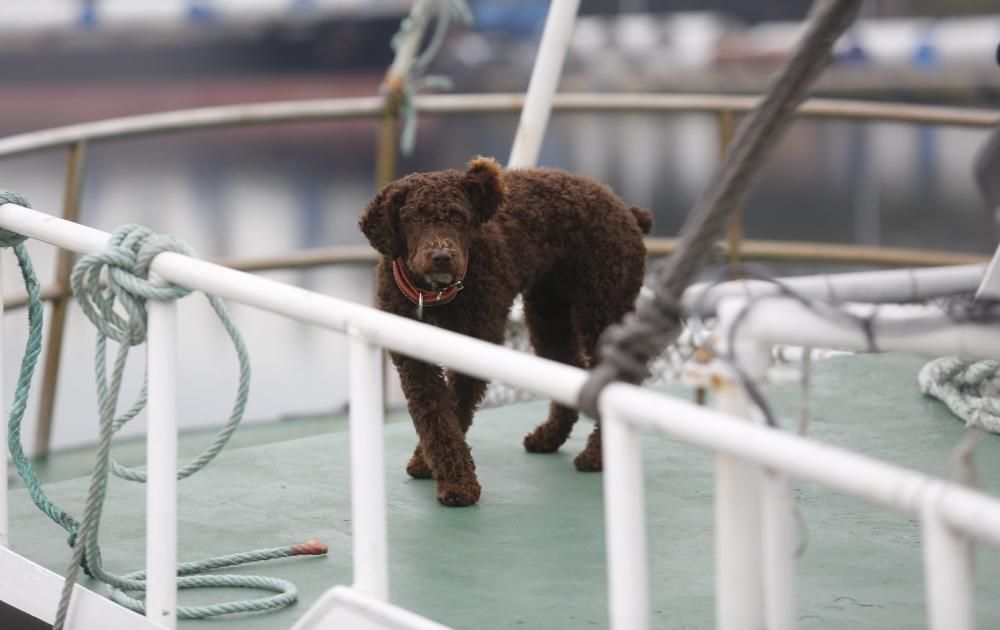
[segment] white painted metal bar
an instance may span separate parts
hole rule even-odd
[[[988,268],[983,264],[940,267],[829,274],[779,278],[782,284],[804,297],[837,303],[846,302],[896,302],[919,301],[936,297],[975,292]],[[711,287],[708,283],[695,284],[683,293],[682,303],[685,309],[703,315],[713,314],[720,300],[732,297],[750,299],[778,295],[780,290],[774,283],[758,280],[735,280]]]
[[[199,129],[311,121],[324,121],[379,117],[384,109],[384,101],[379,97],[301,100],[201,108],[125,117],[72,125],[0,138],[0,157],[4,157],[69,145],[82,141],[100,142],[105,140]],[[997,125],[1000,119],[997,110],[829,99],[809,99],[796,110],[798,116],[948,125],[985,128]],[[720,110],[744,113],[756,106],[759,97],[749,96],[706,94],[635,94],[563,93],[554,95],[552,107],[559,112],[716,112]],[[498,93],[494,94],[457,94],[416,96],[414,105],[421,115],[517,112],[523,108],[526,97],[520,93]]]
[[[6,423],[7,403],[5,393],[5,373],[3,361],[0,359],[0,410],[3,410],[0,416],[4,421],[0,429],[0,468],[3,472],[2,487],[0,487],[0,548],[6,548],[9,544],[9,513],[8,504],[9,500],[8,461],[9,444]],[[0,358],[5,357],[5,337],[2,329],[4,310],[3,300],[0,298]],[[0,254],[0,295],[3,295],[3,256]]]
[[[62,576],[18,554],[10,549],[0,547],[0,592],[5,603],[48,624],[53,624],[64,580]],[[105,630],[163,630],[161,626],[103,596],[77,583],[72,596],[70,614],[70,619],[99,620],[99,623],[88,626],[79,625],[86,630],[95,627]],[[18,630],[4,625],[4,630]]]
[[[717,453],[715,461],[715,509],[716,627],[720,630],[751,630],[765,627],[761,545],[761,467],[756,464],[728,453]],[[721,412],[750,421],[750,408],[743,389],[735,384],[729,384],[716,392],[716,407]]]
[[[480,341],[359,305],[166,251],[153,261],[154,271],[168,281],[301,321],[343,332],[351,326],[370,343],[429,361],[445,364],[476,377],[500,381],[572,406],[587,375],[583,370]],[[784,472],[793,477],[820,483],[834,490],[914,515],[930,480],[926,475],[786,433],[760,427],[664,394],[624,384],[612,384],[601,397],[631,425],[661,431],[689,443],[738,456]],[[109,234],[11,204],[0,205],[0,226],[54,244],[87,253],[101,249]],[[939,505],[943,518],[953,528],[978,539],[1000,546],[1000,503],[994,497],[949,483]],[[984,346],[984,358],[1000,354],[990,346]]]
[[[797,613],[794,562],[796,536],[794,518],[794,509],[789,478],[784,474],[765,469],[762,476],[761,493],[762,569],[765,616],[765,627],[769,630],[793,630],[796,626]]]
[[[602,409],[602,446],[604,503],[610,623],[611,630],[646,630],[649,626],[649,590],[641,442],[638,432],[622,420],[615,409]]]
[[[546,20],[534,67],[532,73],[508,163],[509,168],[523,168],[536,166],[563,65],[578,11],[580,0],[552,0]]]
[[[995,325],[969,324],[956,324],[949,322],[941,309],[935,306],[863,305],[847,305],[851,312],[862,317],[875,316],[871,324],[878,351],[896,351],[922,353],[931,356],[957,355],[967,358],[988,358],[1000,356],[1000,336]],[[783,298],[769,298],[754,302],[740,326],[738,334],[772,345],[797,345],[859,351],[869,351],[869,341],[861,326],[842,319],[833,321],[816,313],[795,300]],[[744,300],[732,298],[721,302],[718,309],[721,317],[725,310],[737,311],[743,308]],[[913,318],[921,318],[922,323],[915,322]]]
[[[669,435],[681,441],[760,463],[765,467],[786,472],[790,477],[818,483],[831,489],[891,509],[913,515],[919,515],[925,496],[936,482],[927,475],[786,432],[773,430],[676,398],[624,384],[612,384],[605,389],[606,405],[619,411],[629,424]],[[942,517],[949,526],[971,537],[1000,546],[1000,503],[995,497],[948,482],[939,482],[945,488],[938,505]]]
[[[173,630],[177,624],[177,443],[176,396],[177,350],[177,302],[150,300],[148,306],[147,362],[149,403],[148,408],[147,455],[148,482],[146,495],[147,517],[146,566],[147,570],[146,617],[164,627]]]
[[[384,450],[384,419],[382,385],[382,349],[368,343],[354,330],[349,327],[350,393],[350,436],[351,492],[354,587],[360,592],[382,601],[389,602],[389,588]]]
[[[935,493],[931,493],[925,501],[921,516],[925,587],[928,610],[928,629],[933,630],[973,630],[975,626],[973,598],[974,586],[972,542],[948,526],[938,511]]]
[[[741,585],[746,597],[759,597],[751,602],[763,608],[763,622],[759,626],[748,622],[737,611],[727,610],[728,627],[749,628],[765,627],[769,630],[790,630],[795,627],[796,615],[794,572],[794,509],[788,477],[779,471],[765,469],[731,457],[726,463],[729,468],[742,464],[749,479],[735,482],[746,486],[756,497],[745,498],[741,496],[741,500],[754,502],[760,518],[745,532],[730,533],[726,539],[731,547],[739,543],[752,549],[739,548],[747,561],[757,561],[753,566],[756,585],[752,590],[745,584]],[[759,388],[765,389],[772,348],[747,334],[735,338],[732,350],[744,372]],[[717,409],[762,424],[758,411],[753,407],[735,374],[729,374],[717,401]],[[728,332],[735,323],[736,310],[731,310],[720,317],[717,332],[721,339],[728,341]],[[730,481],[729,492],[739,492],[739,486]],[[729,509],[734,511],[739,502],[731,502]],[[720,486],[722,478],[720,473],[716,481]],[[716,522],[725,517],[719,513]],[[716,525],[721,531],[727,527]],[[717,459],[725,461],[720,454]],[[739,474],[729,470],[730,475]]]
[[[336,629],[353,630],[450,630],[445,626],[427,619],[414,613],[365,594],[355,589],[342,586],[336,586],[329,589],[290,630],[332,630]]]

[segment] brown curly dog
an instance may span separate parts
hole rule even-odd
[[[412,174],[385,186],[369,204],[360,219],[361,230],[382,257],[377,270],[377,304],[380,309],[498,344],[503,342],[507,317],[515,297],[521,292],[531,341],[538,355],[585,369],[591,363],[601,331],[631,310],[642,283],[645,261],[643,234],[649,232],[653,222],[648,210],[626,206],[609,188],[590,179],[551,169],[502,170],[493,159],[475,158],[464,173],[454,170]],[[487,386],[483,381],[394,353],[393,357],[420,441],[406,469],[412,477],[436,479],[438,500],[446,506],[465,506],[477,502],[481,491],[465,435]],[[523,440],[529,452],[554,453],[568,437],[579,412],[553,403],[547,419]],[[600,433],[597,427],[574,463],[580,471],[601,471]]]

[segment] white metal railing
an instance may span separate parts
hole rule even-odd
[[[985,264],[978,264],[946,266],[920,269],[913,268],[814,275],[779,278],[781,285],[803,297],[835,303],[854,302],[880,303],[885,302],[916,302],[944,296],[976,292],[989,266]],[[726,298],[741,298],[749,300],[780,294],[782,289],[776,283],[763,280],[733,280],[712,286],[709,282],[690,286],[683,294],[682,304],[685,311],[703,315],[715,313],[718,304]]]
[[[664,394],[624,384],[612,384],[602,394],[610,611],[613,628],[647,628],[649,615],[639,431],[654,430],[718,453],[716,510],[719,525],[734,519],[744,526],[717,530],[718,618],[720,628],[792,628],[795,618],[788,479],[806,480],[920,518],[926,533],[925,557],[931,628],[970,628],[972,623],[969,558],[960,552],[973,539],[1000,546],[1000,500],[950,482],[746,421],[749,406],[737,386],[725,387],[718,397],[726,409],[712,410]],[[572,407],[587,376],[584,371],[355,304],[169,252],[156,256],[151,269],[161,279],[351,336],[351,441],[352,488],[352,511],[355,587],[365,601],[382,601],[389,607],[384,476],[382,467],[381,348],[386,348],[488,380],[497,380]],[[176,308],[170,304],[153,304],[149,310],[150,432],[148,502],[162,517],[147,519],[149,584],[150,610],[172,610],[177,586],[174,568],[176,529],[175,461],[169,445],[177,437],[171,402],[174,398]],[[8,203],[0,207],[1,227],[77,252],[88,253],[103,249],[109,234]],[[740,356],[745,366],[758,372],[769,343],[802,343],[796,333],[808,316],[781,302],[772,308],[763,303],[740,323]],[[960,325],[947,334],[892,339],[891,347],[937,352],[953,351],[975,356],[996,356],[1000,350],[1000,335],[986,326]],[[862,333],[823,322],[807,322],[813,331],[807,342],[863,350],[868,342]],[[737,305],[728,300],[719,305],[722,321],[731,323]],[[156,622],[172,628],[175,618],[161,616]]]

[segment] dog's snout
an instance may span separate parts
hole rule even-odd
[[[442,249],[433,249],[430,254],[431,261],[438,266],[444,266],[448,265],[452,262],[453,258],[452,254],[448,250]]]

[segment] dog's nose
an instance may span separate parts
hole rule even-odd
[[[452,261],[452,254],[446,250],[442,249],[437,249],[431,251],[431,259],[434,264],[438,266],[444,266],[450,264]]]

